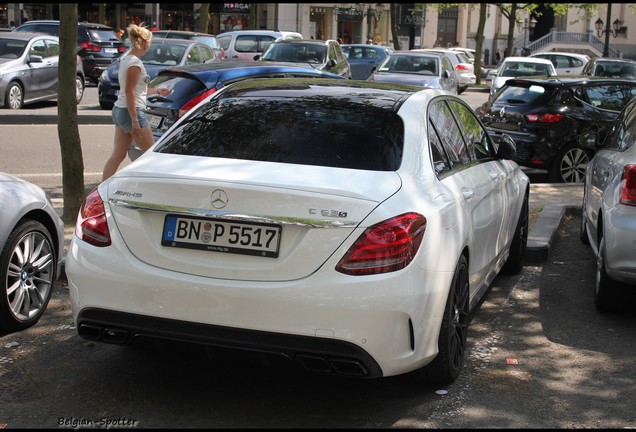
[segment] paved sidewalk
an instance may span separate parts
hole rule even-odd
[[[580,212],[583,198],[583,184],[545,184],[531,184],[529,206],[531,211],[541,211],[535,223],[530,228],[526,257],[526,264],[538,264],[548,260],[552,245],[558,234],[558,229],[566,212]]]

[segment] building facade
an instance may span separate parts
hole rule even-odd
[[[201,29],[200,11],[201,3],[78,3],[78,20],[107,24],[116,29],[124,29],[131,23],[143,24],[149,28],[202,31],[214,34],[237,29],[274,29],[301,32],[306,38],[340,40],[344,43],[372,43],[395,46],[391,23],[395,19],[397,31],[395,35],[399,49],[459,46],[475,48],[475,35],[479,24],[480,3],[469,3],[443,9],[434,4],[410,3],[209,3],[207,29]],[[612,55],[636,58],[636,40],[630,42],[629,33],[636,25],[636,17],[633,12],[635,4],[621,3],[602,5],[595,16],[587,17],[578,9],[570,9],[565,16],[557,16],[542,5],[530,16],[518,13],[519,23],[513,26],[514,54],[541,49],[553,49],[586,52],[592,55],[600,55],[606,35],[597,33],[596,22],[600,19],[607,23],[607,8],[611,7],[610,22],[621,21],[621,30],[611,35],[609,42]],[[486,8],[487,20],[484,32],[483,57],[488,65],[494,64],[494,53],[500,48],[503,52],[508,45],[509,21],[503,12],[491,3]],[[9,26],[12,21],[17,25],[28,20],[43,19],[59,19],[58,3],[0,3],[0,28]]]

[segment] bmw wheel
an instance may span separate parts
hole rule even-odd
[[[5,97],[5,106],[11,109],[22,109],[24,95],[20,84],[13,82],[7,87]]]
[[[40,318],[48,305],[52,292],[57,260],[55,247],[50,234],[43,224],[36,221],[27,220],[20,223],[10,234],[0,256],[0,281],[2,281],[2,292],[0,296],[0,328],[7,331],[18,331],[33,326]]]
[[[560,183],[583,183],[585,179],[585,171],[593,155],[588,151],[570,144],[561,150],[557,155],[548,173],[551,182]]]
[[[85,88],[85,81],[82,76],[78,75],[76,75],[76,103],[79,105],[83,97],[84,92]]]
[[[449,293],[444,313],[438,341],[439,352],[432,362],[420,370],[429,383],[444,385],[453,383],[459,376],[463,367],[466,350],[469,308],[469,294],[468,265],[466,257],[462,255],[456,267]]]

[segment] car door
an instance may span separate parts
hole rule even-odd
[[[25,78],[23,80],[25,87],[25,100],[31,100],[46,97],[56,93],[57,87],[57,77],[59,56],[50,56],[44,39],[38,39],[33,41],[29,48],[27,61],[28,67]]]
[[[602,206],[604,192],[610,189],[616,189],[617,183],[621,181],[624,165],[622,157],[625,152],[636,141],[636,104],[632,103],[629,110],[624,111],[616,121],[604,145],[591,161],[586,172],[585,210],[585,216],[593,229],[590,230],[595,243],[598,244],[597,231],[599,212]],[[608,187],[614,182],[614,187]]]
[[[507,210],[503,195],[505,176],[500,166],[495,163],[488,135],[469,108],[445,98],[438,98],[429,105],[429,139],[431,146],[441,149],[447,162],[435,161],[435,168],[442,183],[461,209],[468,227],[469,237],[469,246],[472,251],[469,263],[471,279],[471,286],[477,286],[492,273],[496,258],[500,252],[498,245],[505,240],[500,237]],[[484,137],[489,148],[479,150],[472,141],[478,139],[482,142]],[[477,150],[483,155],[478,157]],[[463,129],[470,129],[467,133]],[[433,161],[437,159],[433,154]]]
[[[457,76],[457,75],[452,64],[450,60],[446,55],[441,55],[441,80],[443,89],[451,92],[457,95],[458,91],[459,82]]]

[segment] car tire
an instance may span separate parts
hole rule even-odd
[[[85,82],[84,78],[80,75],[76,75],[76,93],[75,91],[76,104],[78,104],[79,105],[83,97],[84,92],[85,88]]]
[[[438,347],[439,351],[433,361],[418,371],[429,383],[444,385],[453,383],[459,376],[463,367],[466,352],[466,348],[469,313],[469,292],[468,265],[466,257],[462,255],[456,267],[445,308],[438,341]]]
[[[586,245],[590,245],[589,236],[588,238],[587,229],[586,204],[585,193],[584,193],[582,205],[581,216],[581,220],[579,236],[582,243]]]
[[[3,286],[0,298],[0,328],[5,331],[14,332],[28,328],[36,324],[46,309],[52,293],[57,261],[56,250],[50,233],[42,223],[32,220],[24,220],[11,232],[0,255],[0,280]]]
[[[23,89],[20,84],[16,82],[11,82],[6,90],[5,97],[5,107],[12,109],[21,109],[23,105],[24,99]]]
[[[506,274],[518,274],[523,268],[526,253],[528,236],[529,210],[529,201],[528,194],[526,194],[524,200],[521,211],[510,248],[509,255],[502,268],[502,272]]]
[[[585,170],[594,155],[589,151],[573,145],[568,145],[559,151],[552,165],[548,171],[548,175],[550,182],[557,183],[583,183],[585,178]]]
[[[606,271],[605,262],[605,241],[604,237],[601,237],[597,253],[597,261],[594,294],[594,301],[596,309],[601,312],[610,312],[616,309],[617,303],[616,298],[616,285],[617,283],[610,278]]]
[[[112,110],[113,106],[113,104],[111,104],[103,102],[99,102],[100,107],[105,110]]]

